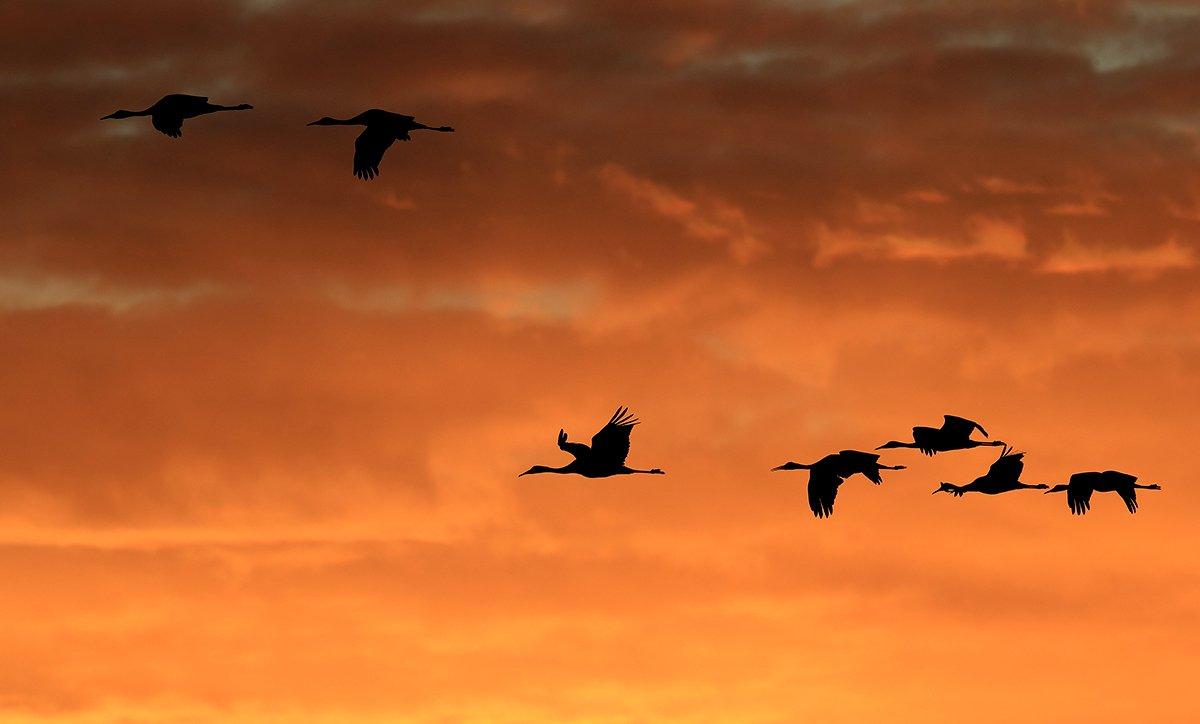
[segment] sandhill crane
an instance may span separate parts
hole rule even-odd
[[[852,450],[845,450],[825,456],[813,464],[789,462],[771,469],[775,471],[809,469],[808,493],[810,508],[816,517],[821,518],[831,516],[838,489],[845,479],[855,474],[862,474],[877,485],[882,483],[881,470],[904,470],[905,466],[887,466],[879,463],[879,455]]]
[[[566,430],[560,430],[558,437],[558,447],[574,456],[574,460],[566,465],[558,468],[536,465],[518,476],[541,473],[577,474],[590,478],[600,478],[616,475],[640,473],[651,474],[665,474],[663,470],[656,468],[648,470],[632,469],[625,465],[630,446],[630,437],[633,426],[640,422],[624,407],[619,407],[607,424],[593,436],[591,446],[581,443],[568,441]]]
[[[993,462],[986,474],[965,485],[960,485],[944,482],[933,493],[947,492],[956,497],[962,497],[965,493],[974,492],[991,495],[1022,489],[1049,489],[1049,484],[1027,484],[1020,481],[1024,466],[1024,453],[1014,453],[1006,446],[997,460]]]
[[[1136,489],[1161,490],[1161,486],[1157,484],[1141,485],[1136,483],[1138,477],[1122,472],[1110,470],[1102,472],[1082,472],[1071,475],[1067,484],[1060,484],[1048,489],[1047,494],[1067,491],[1067,502],[1073,514],[1080,515],[1086,514],[1090,509],[1090,500],[1093,492],[1116,492],[1123,500],[1130,514],[1134,514],[1138,509],[1138,503],[1136,497]]]
[[[371,180],[380,173],[379,166],[385,152],[395,140],[410,141],[409,132],[415,130],[428,130],[442,132],[454,132],[453,128],[448,126],[432,127],[416,122],[413,116],[402,115],[378,109],[369,109],[349,119],[321,118],[306,125],[313,126],[348,125],[361,125],[366,127],[356,139],[353,172],[356,177],[365,180]]]
[[[889,441],[875,449],[908,448],[916,448],[929,457],[941,452],[968,449],[983,446],[1006,446],[1003,441],[980,441],[969,438],[973,431],[977,429],[986,438],[988,434],[981,425],[971,420],[951,415],[945,415],[941,428],[923,427],[919,426],[912,428],[913,442]]]
[[[254,107],[249,104],[240,104],[232,106],[225,106],[210,103],[207,97],[179,94],[168,94],[151,106],[141,111],[118,110],[100,119],[123,119],[131,117],[150,116],[153,127],[169,137],[176,138],[182,136],[182,126],[185,119],[216,112],[249,110]]]

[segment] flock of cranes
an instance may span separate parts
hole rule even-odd
[[[379,167],[385,152],[396,140],[409,141],[411,130],[427,130],[441,132],[453,132],[454,128],[447,126],[431,127],[418,122],[412,116],[402,115],[378,109],[370,109],[350,118],[338,119],[326,116],[306,125],[313,126],[352,125],[365,126],[356,140],[352,171],[356,177],[365,180],[374,179],[380,172]],[[153,128],[170,137],[179,138],[182,134],[182,123],[187,119],[222,111],[250,110],[254,107],[249,104],[227,106],[210,103],[207,97],[179,94],[169,94],[142,111],[118,110],[100,119],[103,120],[150,116]]]
[[[1050,493],[1066,492],[1068,505],[1073,514],[1086,514],[1093,492],[1115,492],[1121,497],[1130,513],[1138,511],[1136,489],[1161,490],[1159,484],[1139,485],[1135,476],[1118,471],[1082,472],[1072,475],[1067,484],[1024,483],[1020,479],[1024,469],[1024,453],[1015,452],[1002,441],[973,439],[975,430],[988,439],[987,431],[975,421],[947,414],[941,427],[914,426],[911,442],[889,441],[875,449],[914,448],[927,455],[987,446],[1002,447],[1001,453],[985,474],[964,485],[943,482],[933,493],[945,492],[957,498],[971,492],[992,495],[1024,489],[1040,489]],[[620,407],[608,422],[592,437],[591,445],[569,441],[565,430],[559,430],[557,445],[574,459],[561,467],[535,465],[520,475],[555,473],[597,478],[629,474],[664,474],[663,469],[637,469],[626,466],[632,429],[639,422],[626,407]],[[431,127],[416,121],[414,117],[372,108],[347,119],[323,117],[306,125],[313,126],[354,125],[365,126],[355,142],[353,175],[367,181],[379,176],[383,155],[396,140],[409,141],[411,130],[454,132],[450,126]],[[882,484],[882,470],[905,470],[905,465],[882,465],[878,454],[845,449],[810,463],[788,462],[772,469],[776,471],[805,470],[809,471],[808,493],[810,508],[817,518],[831,517],[840,485],[853,475],[861,474],[876,485]],[[207,97],[171,93],[142,111],[118,110],[100,120],[150,116],[152,127],[171,138],[180,138],[184,120],[217,112],[252,110],[250,103],[228,106],[210,103]]]
[[[986,438],[984,427],[970,419],[945,414],[942,426],[937,428],[919,426],[912,429],[913,442],[888,441],[876,449],[915,448],[927,455],[986,446],[999,446],[1003,450],[985,474],[966,484],[942,482],[933,493],[945,492],[957,498],[969,493],[993,495],[1024,489],[1039,489],[1047,493],[1067,492],[1068,506],[1074,514],[1081,515],[1089,511],[1092,492],[1117,492],[1131,514],[1137,511],[1136,489],[1161,490],[1159,484],[1139,485],[1135,476],[1118,471],[1082,472],[1072,475],[1068,483],[1051,486],[1045,483],[1030,484],[1020,481],[1024,468],[1024,453],[1015,452],[1003,441],[979,440],[971,437],[976,429]],[[661,469],[640,470],[626,466],[632,428],[640,422],[624,407],[620,407],[607,423],[593,436],[591,445],[568,441],[565,429],[558,432],[558,447],[573,456],[574,460],[560,468],[536,465],[520,475],[543,473],[576,474],[591,478],[638,473],[665,474]],[[825,456],[813,463],[786,462],[771,471],[808,470],[808,504],[817,518],[831,517],[840,486],[853,475],[860,474],[876,485],[882,485],[882,470],[905,470],[905,465],[883,465],[878,454],[854,450],[844,450]]]

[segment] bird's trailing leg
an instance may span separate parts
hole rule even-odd
[[[454,132],[455,128],[448,126],[431,127],[414,121],[414,130],[429,130],[439,132]]]

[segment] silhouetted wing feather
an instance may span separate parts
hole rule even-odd
[[[379,174],[379,166],[386,151],[394,141],[394,135],[389,132],[379,130],[369,126],[356,138],[355,144],[354,167],[354,176],[364,180],[370,180]]]
[[[952,415],[944,415],[944,421],[942,429],[952,434],[964,437],[969,437],[974,430],[978,429],[983,436],[987,438],[988,434],[984,428],[976,422],[968,419]]]
[[[591,451],[596,459],[616,465],[623,465],[629,452],[632,427],[640,422],[624,407],[620,407],[605,426],[592,437]]]
[[[1138,505],[1136,497],[1136,490],[1131,487],[1124,487],[1116,489],[1130,513],[1136,513],[1138,509]]]
[[[561,429],[558,438],[558,447],[563,450],[571,454],[577,459],[588,456],[590,452],[590,448],[586,445],[582,443],[572,442],[568,441],[566,431]]]
[[[1067,497],[1069,506],[1073,514],[1082,515],[1090,510],[1090,500],[1093,490],[1091,484],[1085,480],[1078,479],[1078,476],[1072,476],[1068,483]]]
[[[177,114],[153,113],[151,116],[151,122],[155,129],[168,136],[174,138],[179,138],[182,134],[183,117]]]
[[[912,427],[912,433],[913,441],[922,452],[928,455],[932,455],[936,450],[940,436],[940,429],[924,426]]]
[[[1010,481],[1015,482],[1019,481],[1021,475],[1024,467],[1023,459],[1024,453],[1009,453],[1003,455],[990,466],[988,476],[997,481]]]
[[[829,471],[824,472],[814,469],[810,474],[807,488],[810,508],[816,518],[825,518],[831,516],[841,479]]]

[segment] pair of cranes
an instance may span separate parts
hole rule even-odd
[[[366,127],[356,139],[353,166],[354,176],[368,181],[379,175],[379,166],[386,151],[396,140],[409,141],[411,130],[427,130],[441,132],[453,132],[454,128],[447,126],[431,127],[416,121],[414,117],[376,109],[371,109],[350,118],[338,119],[327,116],[307,124],[311,126],[360,125]],[[207,97],[182,94],[169,94],[142,111],[118,110],[100,120],[150,116],[153,127],[169,137],[178,138],[182,135],[182,124],[187,119],[218,112],[250,110],[254,107],[246,103],[230,106],[212,104]]]
[[[1044,483],[1031,484],[1020,481],[1024,468],[1024,453],[1014,452],[1005,442],[971,438],[976,429],[987,439],[987,432],[975,421],[947,414],[939,428],[920,426],[912,428],[912,442],[888,441],[876,449],[914,448],[927,455],[986,446],[1002,447],[1001,454],[985,474],[964,485],[942,482],[933,494],[945,492],[959,498],[970,492],[992,495],[1024,489],[1040,489],[1049,493],[1066,492],[1071,513],[1082,515],[1090,509],[1090,500],[1093,492],[1117,492],[1131,514],[1137,511],[1136,489],[1161,490],[1159,484],[1139,485],[1135,476],[1117,471],[1073,473],[1068,483],[1051,486]],[[572,462],[557,468],[537,464],[518,476],[543,473],[576,474],[591,478],[637,473],[664,474],[661,469],[640,470],[626,466],[632,428],[640,422],[624,407],[620,407],[600,431],[593,436],[591,445],[569,441],[565,429],[558,432],[558,447],[573,456]],[[772,471],[809,470],[808,495],[810,508],[817,518],[831,517],[839,487],[851,476],[861,474],[876,485],[882,484],[882,470],[904,470],[907,466],[882,464],[878,454],[854,450],[845,450],[825,456],[813,463],[786,462]]]
[[[1137,511],[1136,489],[1161,490],[1159,484],[1139,485],[1135,476],[1117,471],[1074,473],[1066,485],[1029,484],[1019,481],[1024,468],[1023,453],[1016,453],[1002,441],[978,440],[970,437],[977,429],[986,439],[987,433],[977,422],[947,414],[941,427],[913,427],[911,442],[889,441],[876,449],[914,448],[927,455],[991,445],[1004,448],[986,474],[965,485],[943,482],[934,493],[946,492],[958,498],[970,492],[992,495],[1023,489],[1042,489],[1049,493],[1066,492],[1071,513],[1082,515],[1088,511],[1093,492],[1117,492],[1131,514]],[[593,436],[591,445],[569,441],[564,430],[559,431],[558,447],[573,456],[572,462],[558,468],[536,465],[520,475],[545,473],[576,474],[591,478],[628,474],[665,474],[662,469],[637,470],[626,465],[632,428],[639,422],[624,406],[619,408],[605,426]],[[366,127],[356,139],[352,173],[363,181],[377,177],[384,153],[397,140],[408,141],[412,130],[454,132],[450,126],[431,127],[416,121],[414,117],[372,108],[348,119],[322,117],[308,126],[359,125]],[[904,465],[882,465],[877,454],[845,449],[810,464],[788,462],[772,470],[809,470],[808,492],[810,507],[817,518],[830,517],[840,485],[858,473],[877,485],[882,484],[882,470],[904,470]],[[228,106],[210,103],[207,97],[171,93],[142,111],[118,110],[100,120],[149,117],[154,128],[171,138],[181,137],[184,120],[217,112],[251,110],[250,103]]]

